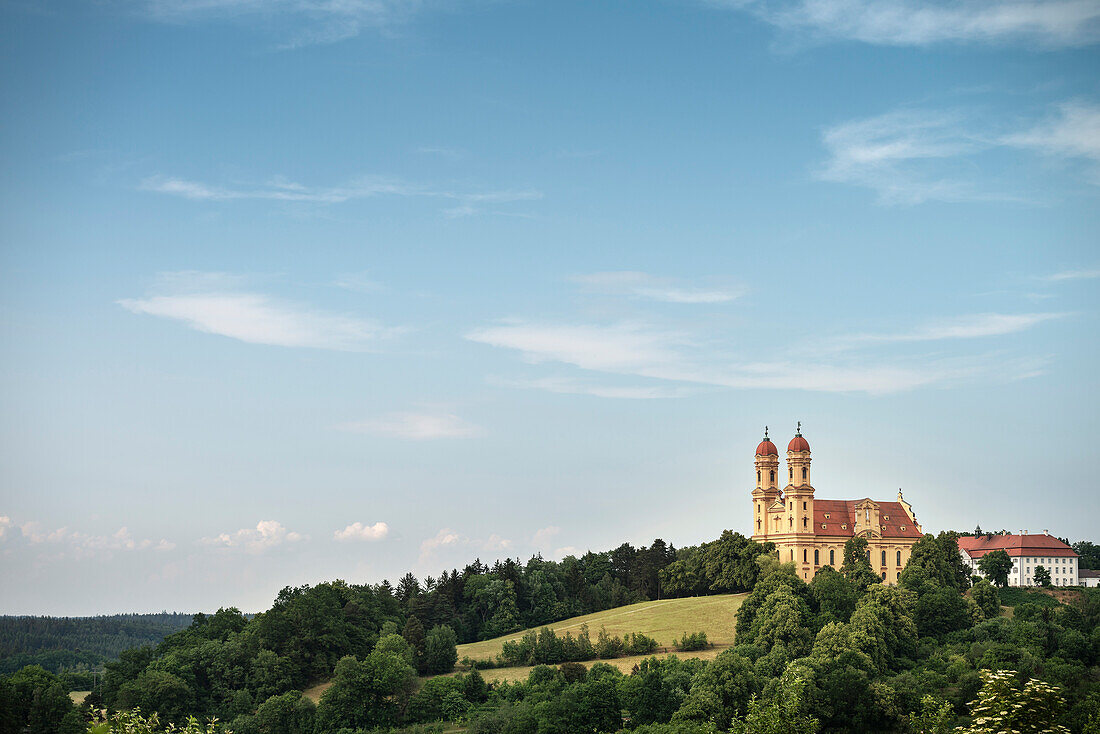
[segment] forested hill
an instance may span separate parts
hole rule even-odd
[[[38,664],[51,671],[79,666],[96,667],[106,661],[116,659],[123,650],[158,643],[167,636],[188,627],[193,622],[193,615],[163,612],[156,614],[125,614],[89,617],[0,616],[0,674],[9,673],[29,664]]]

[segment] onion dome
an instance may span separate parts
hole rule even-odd
[[[776,447],[773,442],[769,439],[767,427],[765,428],[765,434],[763,439],[756,449],[756,456],[778,456],[778,452]]]
[[[802,436],[800,428],[801,424],[799,421],[797,431],[795,436],[788,445],[788,452],[799,452],[804,451],[809,452],[810,448],[808,442]]]

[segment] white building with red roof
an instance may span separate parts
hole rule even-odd
[[[1041,566],[1049,570],[1052,586],[1076,586],[1081,583],[1078,565],[1079,557],[1069,545],[1044,531],[1044,534],[993,534],[958,538],[958,545],[964,560],[975,575],[983,575],[978,568],[978,560],[991,551],[1004,550],[1011,558],[1014,564],[1008,578],[1009,586],[1034,586],[1035,569]]]
[[[755,454],[756,486],[753,492],[753,541],[774,543],[781,562],[794,562],[800,576],[809,581],[826,564],[838,570],[843,561],[843,547],[853,537],[865,538],[868,543],[868,560],[885,583],[896,583],[916,541],[922,537],[922,530],[911,507],[898,491],[897,501],[876,501],[869,498],[850,500],[817,499],[810,478],[811,451],[807,440],[802,436],[800,427],[787,447],[788,485],[780,491],[779,452],[766,433]]]

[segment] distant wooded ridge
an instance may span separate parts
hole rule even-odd
[[[0,674],[10,673],[26,665],[40,665],[50,671],[73,668],[94,668],[119,656],[122,651],[139,646],[159,644],[166,636],[188,627],[194,619],[194,614],[160,612],[152,614],[123,614],[82,617],[19,616],[0,616]]]

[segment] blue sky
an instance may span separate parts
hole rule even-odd
[[[814,452],[818,497],[893,499],[900,486],[926,528],[1046,529],[1071,539],[1095,538],[1100,280],[1100,3],[1074,0],[939,3],[910,0],[746,0],[742,2],[392,2],[385,0],[115,0],[111,2],[6,2],[0,8],[2,255],[0,358],[0,613],[55,614],[266,607],[282,586],[336,578],[373,583],[412,570],[422,578],[476,558],[564,554],[662,538],[681,547],[749,527],[752,453],[766,423],[780,444],[801,420]]]

